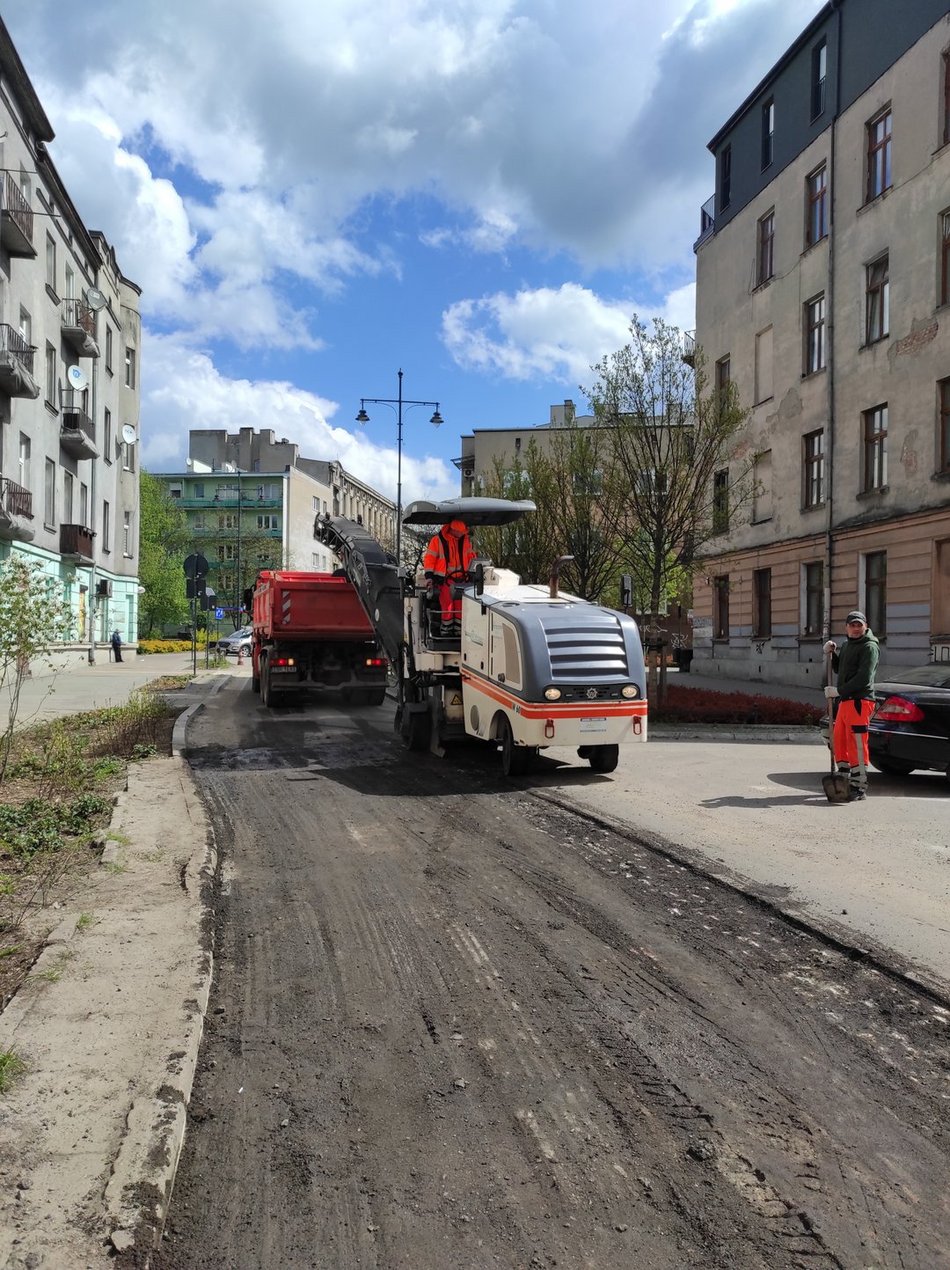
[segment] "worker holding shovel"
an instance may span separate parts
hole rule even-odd
[[[833,731],[833,752],[838,771],[830,780],[839,788],[843,785],[843,776],[848,778],[846,801],[860,801],[866,797],[867,769],[869,761],[868,738],[868,724],[874,708],[874,679],[879,657],[879,642],[869,628],[864,613],[855,610],[846,615],[847,639],[839,651],[834,640],[827,641],[823,650],[830,656],[832,668],[837,675],[837,686],[829,684],[825,690],[826,697],[838,702]]]

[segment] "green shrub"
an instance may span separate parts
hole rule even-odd
[[[57,851],[66,844],[66,840],[91,835],[92,830],[111,808],[111,800],[99,795],[87,793],[62,803],[52,803],[42,798],[31,798],[18,805],[0,804],[0,856],[29,859],[41,851]]]
[[[184,652],[190,653],[192,649],[191,641],[172,639],[139,639],[138,644],[138,653],[142,655],[161,653]],[[204,654],[206,643],[206,638],[203,632],[199,634],[197,646],[199,652]]]

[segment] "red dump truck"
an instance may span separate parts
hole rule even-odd
[[[252,597],[252,685],[268,708],[282,692],[321,688],[341,689],[344,699],[367,705],[380,705],[384,701],[388,663],[353,585],[346,577],[314,572],[264,570],[258,576]]]

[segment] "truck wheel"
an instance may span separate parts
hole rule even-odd
[[[607,773],[612,772],[616,769],[619,759],[619,745],[603,745],[591,747],[587,756],[591,769],[600,773]]]
[[[410,751],[419,752],[429,749],[431,720],[429,713],[411,712],[404,707],[401,723],[400,732],[404,747]]]
[[[271,685],[271,678],[268,659],[265,656],[261,661],[260,694],[262,703],[265,708],[271,708],[274,704],[274,694]]]
[[[507,717],[503,716],[500,727],[502,770],[506,777],[523,775],[528,769],[535,752],[534,747],[520,747],[515,745],[513,734],[510,723]]]

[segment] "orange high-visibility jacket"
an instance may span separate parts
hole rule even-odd
[[[446,577],[458,572],[467,572],[471,567],[476,557],[466,526],[461,520],[453,520],[432,537],[423,558],[423,568],[426,573],[442,577]]]

